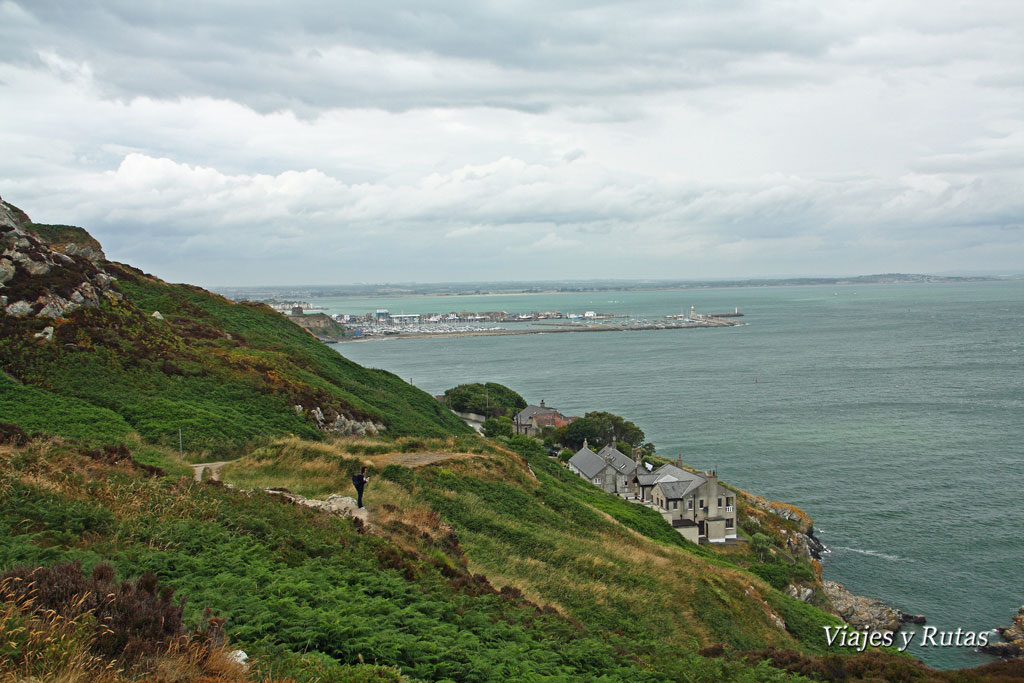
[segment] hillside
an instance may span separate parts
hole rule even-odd
[[[3,203],[0,210],[0,676],[0,680],[192,680],[219,681],[515,680],[764,681],[808,680],[1000,680],[1024,674],[1021,665],[996,665],[969,672],[939,673],[906,656],[876,650],[858,655],[827,648],[822,627],[841,624],[820,592],[815,568],[795,542],[805,524],[740,497],[740,529],[766,541],[713,550],[687,542],[654,511],[602,492],[570,473],[529,437],[483,440],[432,397],[390,373],[358,367],[267,306],[231,302],[196,287],[169,284],[127,265],[109,262],[88,234],[57,225],[35,232],[26,215]],[[367,521],[291,503],[297,495],[315,499],[352,495],[351,475],[368,466]],[[198,480],[177,452],[180,427],[187,460],[224,459],[220,480]],[[809,603],[788,596],[786,590],[809,591]],[[239,663],[235,647],[248,653],[248,665]]]
[[[470,429],[431,397],[383,370],[370,370],[350,362],[281,315],[260,304],[236,303],[196,287],[169,284],[131,267],[103,260],[101,247],[81,229],[28,223],[24,214],[5,202],[0,210],[0,239],[3,245],[0,332],[0,363],[11,380],[0,380],[0,398],[8,415],[28,422],[31,428],[80,438],[96,429],[96,415],[102,415],[106,441],[121,443],[133,431],[147,443],[177,446],[180,427],[187,452],[223,457],[255,439],[291,434],[317,439],[326,433],[442,436],[467,433]],[[14,394],[36,396],[33,410],[20,409]],[[49,402],[63,407],[53,412],[37,404]]]

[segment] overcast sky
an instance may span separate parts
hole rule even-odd
[[[174,281],[227,285],[580,278],[685,278],[1024,270],[1024,2],[859,0],[855,2],[634,1],[610,3],[449,0],[443,3],[237,0],[0,0],[0,194],[40,222],[81,224],[101,240],[108,255]]]

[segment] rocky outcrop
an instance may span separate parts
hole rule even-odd
[[[780,529],[779,533],[785,541],[785,550],[792,554],[804,557],[809,560],[820,560],[827,549],[814,535],[812,518],[804,511],[793,505],[768,500],[745,491],[740,491],[749,504],[779,518],[795,523],[799,530]]]
[[[279,496],[293,503],[340,516],[358,518],[364,522],[368,521],[368,511],[364,508],[359,508],[355,499],[337,494],[332,494],[324,500],[306,498],[300,495],[292,493],[282,489],[265,489],[266,493]]]
[[[363,436],[376,436],[387,430],[385,425],[368,420],[362,421],[350,418],[343,414],[335,412],[334,417],[330,419],[326,418],[323,411],[319,406],[315,406],[307,412],[318,429],[326,433],[342,435]],[[306,411],[302,405],[293,406],[297,415],[301,415]]]
[[[865,628],[882,631],[896,631],[905,623],[925,623],[925,616],[906,613],[874,598],[857,596],[849,592],[841,583],[825,579],[822,583],[824,591],[831,601],[835,612],[850,625],[858,629]]]
[[[103,254],[88,243],[69,242],[63,245],[64,250],[55,249],[48,241],[32,230],[25,214],[15,207],[0,200],[0,309],[4,314],[14,317],[62,318],[77,308],[98,305],[105,299],[119,300],[122,296],[111,287],[113,279],[92,259]],[[65,226],[45,226],[50,229],[42,233],[58,239],[63,233]],[[94,242],[82,229],[65,228],[79,231]],[[75,240],[84,241],[82,237],[76,235]]]
[[[806,586],[798,586],[791,583],[786,588],[784,592],[787,595],[803,602],[810,603],[814,596],[814,589]]]
[[[1009,627],[994,629],[1002,637],[1002,642],[992,641],[980,648],[982,652],[1006,658],[1024,658],[1024,606],[1022,606]]]

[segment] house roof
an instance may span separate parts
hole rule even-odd
[[[658,475],[651,473],[640,473],[635,476],[636,481],[642,486],[651,486],[658,482]]]
[[[578,451],[569,459],[569,463],[573,466],[589,479],[596,477],[607,465],[605,459],[599,456],[588,448],[584,447]]]
[[[532,417],[539,414],[558,413],[555,409],[543,406],[528,405],[516,417],[517,422],[521,423],[525,423]]]
[[[613,446],[607,445],[599,451],[598,456],[606,460],[619,472],[634,472],[636,465],[634,461]]]
[[[681,499],[701,486],[706,481],[701,477],[694,475],[694,479],[681,481],[663,481],[656,484],[661,490],[666,499]]]
[[[550,412],[542,412],[534,414],[531,419],[532,419],[538,427],[547,426],[559,427],[569,423],[561,414],[551,409]]]

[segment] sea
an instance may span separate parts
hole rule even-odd
[[[834,286],[778,286],[583,293],[534,293],[521,295],[315,299],[328,313],[488,311],[591,311],[654,319],[695,309],[698,313],[742,312],[739,327],[477,337],[367,340],[333,345],[339,353],[363,365],[389,370],[434,395],[460,383],[492,381],[510,386],[535,405],[541,401],[571,416],[596,410],[616,412],[640,426],[661,455],[700,468],[716,468],[724,481],[768,498],[798,505],[815,519],[815,533],[829,550],[823,561],[825,578],[839,580],[855,593],[879,598],[907,612],[925,614],[928,625],[943,633],[983,632],[1008,624],[1024,600],[1024,281],[982,281]],[[921,646],[922,627],[911,627],[918,633],[908,651],[938,669],[976,666],[992,660],[971,647]]]

